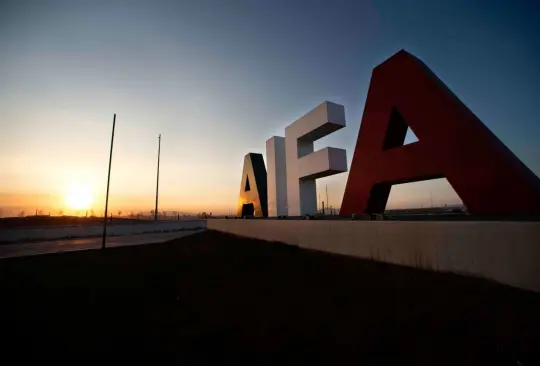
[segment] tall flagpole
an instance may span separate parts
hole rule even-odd
[[[111,165],[112,159],[113,147],[115,127],[116,114],[114,114],[113,121],[112,133],[111,137],[110,152],[108,172],[107,185],[106,194],[105,207],[104,224],[103,228],[102,245],[102,249],[105,249],[106,245],[106,231],[107,227],[108,207],[109,189],[110,183]]]
[[[160,157],[160,150],[161,138],[161,134],[159,134],[158,141],[158,152],[157,171],[156,191],[155,205],[154,218],[156,222],[158,218],[158,204],[159,184],[159,177]]]

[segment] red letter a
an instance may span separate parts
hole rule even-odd
[[[419,59],[404,51],[400,51],[373,70],[365,108],[340,213],[344,216],[356,213],[384,213],[391,185],[445,177],[472,214],[529,214],[540,213],[540,179],[521,162]],[[403,146],[407,125],[413,130],[419,141]]]

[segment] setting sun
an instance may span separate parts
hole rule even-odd
[[[70,208],[78,210],[89,209],[93,201],[93,196],[92,191],[89,186],[79,185],[74,185],[68,189],[66,197],[66,203]]]

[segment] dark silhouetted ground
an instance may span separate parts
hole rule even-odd
[[[251,364],[354,364],[377,365],[399,364],[428,365],[531,365],[537,363],[540,344],[540,295],[517,290],[482,280],[429,272],[299,249],[289,246],[246,239],[208,231],[168,243],[12,259],[0,261],[0,327],[2,358],[17,364],[69,361],[73,364],[96,362],[100,364],[236,364],[247,361]]]

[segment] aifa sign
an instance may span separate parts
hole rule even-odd
[[[374,68],[340,213],[344,216],[361,213],[383,213],[392,185],[445,177],[472,214],[540,214],[540,179],[517,158],[450,90],[422,61],[405,51],[401,51]],[[333,132],[345,127],[345,114],[343,106],[329,102],[324,102],[286,128],[284,137],[271,137],[266,144],[268,170],[267,179],[267,207],[269,216],[302,216],[315,213],[317,208],[315,179],[347,171],[346,150],[330,147],[314,152],[313,142]],[[405,135],[408,127],[412,129],[419,141],[403,146]]]

